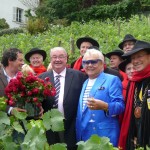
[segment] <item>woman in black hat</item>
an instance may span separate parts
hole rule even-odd
[[[25,56],[26,62],[27,60],[30,64],[30,66],[34,71],[36,75],[40,75],[42,73],[47,71],[44,65],[43,64],[43,63],[46,58],[46,56],[47,56],[45,51],[38,48],[33,48],[28,52],[27,52]]]

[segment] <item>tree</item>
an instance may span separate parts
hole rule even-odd
[[[9,27],[9,26],[5,19],[3,18],[1,19],[0,20],[0,30],[4,29],[8,29]]]
[[[40,2],[40,0],[19,0],[21,3],[25,5],[25,6],[33,11],[39,6]]]

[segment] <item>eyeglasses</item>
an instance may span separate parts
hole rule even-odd
[[[88,65],[90,64],[95,65],[100,61],[101,61],[101,59],[97,59],[95,60],[86,60],[88,61],[84,60],[83,59],[82,64],[83,66]]]
[[[63,55],[59,55],[61,56],[52,56],[51,59],[55,59],[56,61],[57,57],[59,59],[63,59],[67,57]]]

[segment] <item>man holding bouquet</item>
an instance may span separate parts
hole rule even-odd
[[[9,49],[4,51],[1,61],[2,67],[1,65],[0,72],[0,97],[5,96],[5,89],[11,79],[15,78],[18,72],[21,71],[22,67],[22,66],[24,63],[24,59],[22,51],[16,48],[11,48]],[[26,110],[19,108],[13,107],[15,108],[8,106],[6,111],[7,111],[8,114],[13,114],[13,111],[11,110],[16,109],[18,111],[25,112]]]

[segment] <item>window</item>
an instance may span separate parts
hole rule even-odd
[[[13,21],[19,22],[23,22],[23,9],[16,7],[14,7],[13,10]]]

